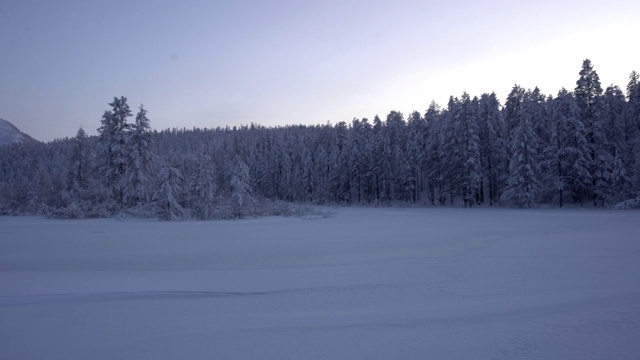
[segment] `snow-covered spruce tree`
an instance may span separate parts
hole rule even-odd
[[[182,189],[182,185],[183,177],[179,170],[174,167],[169,165],[165,165],[160,172],[160,188],[156,195],[156,200],[158,208],[158,215],[160,220],[168,221],[175,220],[182,218],[184,214],[184,210],[177,200],[179,194]]]
[[[523,112],[522,107],[526,91],[518,85],[514,85],[510,93],[508,94],[503,112],[506,136],[507,139],[512,139],[515,133],[515,129],[519,126],[521,117]],[[510,159],[512,149],[508,148],[508,156]]]
[[[97,156],[97,172],[103,181],[102,185],[108,197],[114,200],[117,206],[122,206],[124,198],[125,175],[128,162],[128,157],[126,153],[126,144],[130,127],[127,122],[127,118],[132,116],[126,97],[115,98],[113,102],[108,104],[113,108],[109,111],[105,111],[101,121],[101,126],[98,130],[99,136],[99,148]]]
[[[279,159],[278,163],[277,176],[278,176],[277,189],[278,198],[287,201],[293,201],[295,192],[293,189],[294,180],[292,179],[293,175],[293,165],[291,153],[288,147],[280,143],[281,139],[277,148],[278,150],[276,153]]]
[[[354,118],[349,132],[350,136],[349,142],[349,147],[347,151],[348,161],[348,165],[351,175],[350,183],[352,184],[355,194],[355,202],[360,203],[362,200],[362,187],[364,168],[364,146],[365,142],[363,140],[362,126],[360,120]]]
[[[374,160],[373,160],[375,145],[373,138],[373,130],[372,126],[365,117],[362,121],[362,127],[364,145],[363,156],[363,171],[362,176],[363,180],[363,194],[364,200],[368,203],[372,203],[375,199],[376,190],[375,183],[376,181],[374,169]]]
[[[546,155],[545,150],[550,146],[551,136],[548,114],[546,99],[537,87],[533,90],[526,90],[524,96],[522,107],[522,115],[528,117],[528,120],[532,127],[534,132],[534,136],[530,145],[535,148],[535,160],[539,165],[543,163]],[[536,176],[540,181],[541,187],[536,202],[551,202],[554,196],[553,192],[545,192],[543,187],[544,183],[542,179],[542,175],[538,167],[535,168]]]
[[[336,201],[340,203],[351,203],[351,176],[352,170],[349,164],[349,131],[346,122],[338,122],[335,126],[337,153],[336,151],[336,158],[337,162],[336,167],[337,176]]]
[[[311,152],[306,153],[307,149],[306,148],[302,158],[305,171],[305,176],[304,181],[310,185],[307,186],[309,193],[313,194],[312,196],[314,203],[324,204],[329,201],[330,189],[330,179],[331,175],[330,171],[329,156],[322,144],[318,144],[314,152],[313,159],[311,157]]]
[[[531,91],[527,91],[526,95],[529,99],[527,103],[528,108],[524,110],[531,115],[532,126],[533,126],[537,141],[536,148],[538,158],[542,161],[544,158],[544,150],[549,144],[551,140],[550,123],[547,100],[545,95],[541,93],[540,88],[536,87]]]
[[[481,95],[479,102],[479,130],[482,173],[484,177],[483,181],[488,192],[484,197],[488,202],[490,206],[497,204],[503,189],[503,177],[505,176],[508,164],[505,160],[506,156],[504,134],[502,118],[500,111],[500,104],[495,93]]]
[[[603,124],[603,128],[607,139],[608,151],[612,158],[611,187],[609,191],[613,202],[618,202],[630,198],[632,194],[631,180],[629,176],[628,160],[626,157],[628,153],[628,145],[626,139],[626,131],[625,114],[627,106],[624,94],[620,88],[612,85],[606,88],[603,98],[604,105]]]
[[[256,180],[253,184],[254,190],[268,198],[274,198],[276,194],[275,177],[275,171],[277,168],[277,159],[272,152],[272,142],[267,134],[263,133],[256,140],[257,145],[254,152],[254,171],[251,177]]]
[[[236,155],[234,161],[232,177],[230,184],[231,188],[230,201],[230,209],[234,218],[242,218],[248,216],[256,215],[256,202],[253,197],[252,190],[250,183],[250,175],[249,168],[240,156]]]
[[[464,148],[462,144],[464,140],[461,134],[463,133],[462,106],[461,101],[456,97],[450,96],[447,108],[443,113],[442,124],[442,129],[443,133],[442,137],[441,158],[443,165],[441,196],[445,199],[447,198],[452,206],[455,200],[461,198],[463,195],[465,187],[463,181],[465,169]]]
[[[292,177],[293,187],[297,189],[295,197],[297,201],[308,202],[318,201],[314,198],[315,188],[317,184],[314,169],[314,160],[311,151],[305,143],[300,150],[300,153],[296,153],[294,156],[294,172]],[[323,174],[326,176],[329,174],[325,173]],[[328,191],[324,194],[328,194]]]
[[[73,147],[71,155],[67,180],[67,189],[70,193],[75,194],[86,190],[89,186],[90,164],[90,156],[88,146],[88,139],[85,131],[80,127],[73,141]]]
[[[403,114],[397,111],[391,111],[387,116],[383,130],[386,141],[383,153],[386,164],[384,169],[387,174],[385,177],[389,179],[388,190],[388,199],[392,201],[408,201],[411,191],[408,193],[406,184],[411,171],[408,165],[408,159],[406,155],[407,136],[406,131],[406,123]]]
[[[409,166],[411,171],[410,184],[407,184],[413,189],[411,199],[415,203],[419,201],[421,191],[424,190],[424,172],[426,160],[426,154],[427,132],[426,123],[419,112],[415,111],[410,115],[407,125],[408,139],[407,153],[408,151]]]
[[[565,194],[570,195],[573,202],[582,202],[590,189],[592,180],[589,170],[591,152],[588,145],[586,129],[580,117],[580,111],[576,103],[574,95],[563,88],[552,102],[551,109],[551,141],[544,153],[544,159],[541,163],[545,192],[555,192],[559,207],[563,206],[565,202]]]
[[[369,159],[370,160],[369,167],[372,171],[374,194],[374,203],[377,204],[384,201],[385,195],[385,185],[388,181],[385,176],[384,167],[385,161],[384,157],[386,140],[383,131],[383,125],[381,120],[377,114],[373,120],[370,150],[372,154]]]
[[[438,195],[442,194],[444,169],[443,144],[444,126],[441,114],[441,109],[433,100],[424,115],[424,120],[426,124],[426,130],[427,134],[425,163],[427,187],[428,191],[428,200],[432,205],[436,205],[436,199],[438,199],[438,204],[443,206],[444,202],[443,197]]]
[[[640,202],[640,77],[637,72],[633,71],[630,76],[629,82],[627,86],[627,109],[625,113],[626,135],[628,150],[627,157],[627,167],[630,171],[630,176],[632,183],[632,188],[639,202]]]
[[[61,203],[57,204],[51,215],[56,217],[73,218],[80,218],[85,216],[86,212],[90,206],[89,202],[90,198],[89,194],[91,165],[90,152],[88,145],[88,139],[86,134],[82,127],[78,131],[75,137],[71,139],[71,152],[68,159],[69,162],[66,177],[66,184],[64,190],[61,194]]]
[[[592,178],[591,196],[595,206],[599,205],[603,206],[608,201],[612,169],[612,157],[608,150],[608,146],[602,123],[604,110],[604,104],[602,100],[602,96],[603,92],[597,72],[594,70],[590,60],[586,59],[583,63],[579,78],[576,83],[575,95],[577,104],[580,109],[580,116],[584,124],[587,131],[587,139],[591,153],[591,160],[590,171]]]
[[[527,208],[533,206],[536,202],[540,187],[540,183],[537,176],[538,162],[536,155],[536,138],[531,121],[531,115],[523,112],[511,119],[517,119],[517,122],[512,132],[513,136],[511,144],[511,155],[509,167],[509,175],[506,188],[503,197],[505,204],[516,207],[523,207]],[[522,109],[527,107],[523,104]]]
[[[192,187],[194,192],[194,199],[192,203],[192,212],[194,217],[199,220],[206,220],[214,218],[215,202],[214,204],[217,189],[214,172],[213,162],[211,157],[206,149],[203,149],[203,151],[200,155],[198,161],[198,168],[195,174],[194,183]]]
[[[135,124],[132,127],[126,144],[126,148],[128,157],[128,162],[126,170],[126,178],[124,190],[125,201],[128,205],[133,206],[148,204],[151,200],[153,185],[154,162],[152,150],[152,140],[149,120],[146,116],[147,112],[141,104],[135,120]]]
[[[334,203],[338,203],[342,201],[342,190],[341,175],[342,165],[340,162],[340,150],[336,142],[332,142],[329,146],[328,153],[328,168],[327,172],[328,176],[328,192],[327,196],[330,202]],[[316,188],[316,199],[319,195],[319,191]]]
[[[464,137],[462,153],[463,152],[464,169],[462,183],[464,188],[463,199],[465,206],[470,207],[474,205],[480,204],[480,198],[483,176],[480,161],[480,143],[477,112],[478,114],[478,99],[474,97],[473,101],[465,91],[462,97],[462,123],[464,132],[460,135]]]

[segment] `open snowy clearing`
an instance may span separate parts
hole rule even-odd
[[[149,220],[120,220],[114,219],[67,221],[25,217],[0,217],[0,359],[249,359],[412,358],[585,359],[589,358],[628,359],[640,357],[640,211],[463,209],[398,209],[340,208],[329,218],[266,218],[240,221],[180,222],[166,223]]]

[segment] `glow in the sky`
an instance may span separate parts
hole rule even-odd
[[[590,58],[604,86],[613,84],[625,87],[631,70],[640,70],[640,51],[636,39],[640,31],[640,1],[539,1],[523,3],[513,1],[455,2],[410,1],[226,1],[27,1],[11,0],[0,3],[0,116],[37,139],[46,141],[74,135],[80,125],[90,134],[95,134],[104,111],[114,96],[127,96],[133,111],[143,102],[154,129],[228,126],[255,123],[267,126],[293,124],[319,124],[387,114],[391,110],[424,112],[432,100],[444,106],[450,95],[460,96],[464,90],[473,96],[493,91],[503,100],[515,83],[527,88],[539,87],[543,93],[555,95],[561,87],[573,90],[583,59]]]

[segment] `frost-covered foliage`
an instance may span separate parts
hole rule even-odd
[[[235,218],[239,218],[254,215],[256,211],[256,203],[252,193],[253,191],[250,184],[250,175],[248,165],[237,155],[235,156],[233,167],[233,171],[230,183],[231,192],[228,205],[232,215]]]
[[[160,175],[160,188],[156,196],[158,209],[159,219],[167,221],[181,219],[184,215],[184,211],[177,199],[178,194],[182,191],[182,185],[183,177],[179,170],[172,166],[167,165],[162,168]]]
[[[154,181],[153,176],[155,166],[152,151],[152,139],[151,135],[150,122],[146,115],[147,111],[141,105],[134,124],[127,138],[126,144],[128,163],[125,174],[124,197],[124,201],[131,206],[136,206],[146,204],[150,201],[152,194]]]
[[[512,140],[510,144],[511,154],[509,166],[509,175],[507,179],[507,185],[502,197],[507,205],[518,207],[532,207],[536,202],[540,188],[538,172],[538,157],[536,151],[539,140],[534,131],[532,123],[534,120],[532,111],[525,111],[531,104],[531,94],[525,94],[523,98],[519,99],[512,97],[509,101],[522,101],[516,108],[521,109],[513,114],[514,127],[512,134]]]
[[[192,213],[195,218],[201,220],[213,219],[215,215],[215,199],[217,188],[214,175],[213,162],[211,157],[205,149],[198,159],[198,166],[197,170],[194,174],[191,185],[193,198],[192,205]]]
[[[116,98],[109,105],[112,109],[105,112],[102,117],[101,126],[98,130],[99,134],[99,150],[97,154],[97,170],[102,180],[102,185],[112,199],[118,204],[122,204],[124,200],[124,190],[126,183],[126,173],[128,162],[127,146],[128,134],[131,125],[127,123],[127,119],[132,116],[129,106],[125,97]]]
[[[640,209],[640,197],[635,199],[630,199],[617,203],[614,207],[615,209],[622,210]]]
[[[538,89],[528,90],[516,85],[508,95],[503,107],[495,94],[451,96],[445,108],[432,101],[424,114],[413,112],[406,118],[401,112],[392,111],[382,120],[379,116],[316,126],[263,127],[253,124],[236,128],[151,130],[146,110],[141,106],[134,123],[127,123],[132,116],[126,97],[114,98],[102,118],[98,137],[89,137],[80,129],[75,138],[58,140],[47,144],[29,143],[0,147],[0,214],[43,214],[57,217],[152,216],[161,213],[163,218],[225,219],[288,213],[281,204],[358,204],[376,206],[396,204],[527,207],[574,204],[593,206],[608,206],[640,196],[640,93],[637,72],[631,74],[625,93],[614,85],[603,90],[592,64],[585,60],[574,91],[561,90],[554,96],[546,96]]]

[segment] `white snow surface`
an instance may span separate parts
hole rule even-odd
[[[53,220],[30,217],[0,217],[0,359],[531,359],[637,359],[640,355],[640,212],[595,210],[403,209],[338,208],[330,218],[266,218],[237,221],[185,222],[115,219],[85,220]]]

